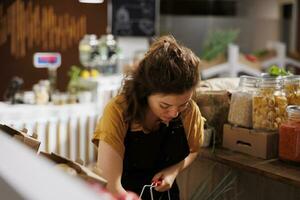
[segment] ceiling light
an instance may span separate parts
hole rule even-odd
[[[79,0],[79,2],[84,3],[103,3],[104,0]]]

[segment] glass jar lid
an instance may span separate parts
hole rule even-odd
[[[290,76],[284,77],[283,82],[284,80],[284,84],[295,84],[300,83],[300,76],[298,75],[294,75]]]
[[[275,77],[260,77],[258,80],[258,87],[263,88],[269,88],[280,89],[282,88],[282,84],[283,80],[281,76],[281,78]]]
[[[295,119],[300,120],[300,106],[294,105],[291,105],[287,106],[286,110],[288,114],[288,118],[291,119]]]
[[[250,76],[242,75],[244,76],[240,76],[239,86],[242,87],[249,87],[253,88],[257,87],[257,85],[258,77]]]

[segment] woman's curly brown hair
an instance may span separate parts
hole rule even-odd
[[[149,95],[160,93],[167,94],[181,94],[194,88],[197,84],[200,78],[199,68],[200,60],[190,49],[178,44],[173,36],[162,36],[155,41],[150,47],[149,51],[145,55],[145,56],[140,62],[137,68],[124,80],[124,84],[120,93],[125,96],[128,106],[127,112],[125,114],[126,121],[131,121],[133,120],[141,122],[144,120],[145,112],[148,106],[147,99]]]

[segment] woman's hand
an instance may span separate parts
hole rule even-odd
[[[178,167],[177,165],[173,165],[159,172],[153,177],[152,181],[157,185],[155,188],[156,191],[163,192],[168,190],[172,187],[173,183],[177,176],[179,172]]]
[[[157,187],[154,189],[160,192],[166,191],[170,189],[179,172],[186,168],[188,166],[194,161],[198,154],[198,152],[191,152],[185,159],[176,164],[164,169],[156,174],[153,178],[152,181],[156,183],[157,183]]]

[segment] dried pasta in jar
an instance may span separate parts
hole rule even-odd
[[[253,99],[253,128],[257,129],[261,129],[271,131],[277,131],[280,125],[286,118],[286,108],[288,104],[287,98],[282,90],[282,83],[281,79],[269,78],[262,78],[259,83],[258,89],[256,93],[254,94]]]
[[[300,76],[289,76],[284,79],[284,87],[283,85],[284,91],[285,93],[288,101],[288,105],[300,105]]]

